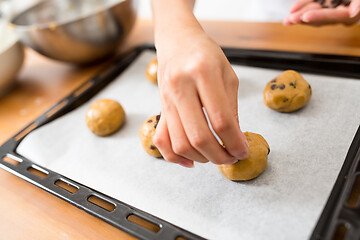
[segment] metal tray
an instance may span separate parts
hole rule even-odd
[[[203,238],[147,213],[72,180],[41,166],[17,153],[16,148],[28,133],[65,114],[83,104],[113,80],[123,71],[145,50],[155,50],[152,45],[143,45],[121,56],[98,73],[31,123],[0,147],[0,167],[78,207],[124,231],[140,239],[177,239],[181,237],[185,239],[203,239]],[[318,222],[314,229],[311,239],[360,239],[360,127],[359,127],[328,201]],[[360,58],[347,56],[288,52],[224,48],[223,50],[231,63],[242,65],[283,70],[292,69],[303,72],[336,76],[356,78],[360,79]],[[135,216],[157,227],[157,231],[152,231],[129,220],[129,216]],[[76,192],[69,191],[67,187],[62,187],[56,184],[59,180],[70,188],[76,189]],[[103,203],[98,204],[90,199],[94,197]],[[110,209],[103,206],[110,205]]]

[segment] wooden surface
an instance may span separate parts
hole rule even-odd
[[[0,169],[0,194],[1,198],[0,211],[0,239],[133,239],[132,237],[56,197]],[[50,60],[28,49],[26,49],[26,60],[13,88],[7,93],[0,97],[0,145],[8,139],[50,107],[71,92],[99,69],[102,64],[84,68],[80,68]],[[203,22],[204,29],[223,46],[247,48],[296,51],[337,54],[360,56],[360,26],[349,27],[337,26],[317,28],[302,26],[285,27],[280,24],[274,23],[215,22]],[[120,51],[124,51],[142,43],[152,42],[152,22],[147,20],[139,20],[134,30]]]

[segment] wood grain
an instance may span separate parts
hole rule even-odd
[[[0,231],[2,239],[132,239],[134,238],[56,197],[30,184],[3,170],[0,170],[0,194],[1,198],[0,211]],[[7,140],[42,113],[83,83],[106,63],[99,64],[82,68],[54,61],[39,55],[31,50],[27,49],[25,63],[12,90],[0,97],[0,145]],[[211,22],[202,22],[204,29],[217,41],[224,46],[258,49],[279,50],[350,55],[355,56],[360,56],[360,26],[349,27],[337,26],[318,28],[302,26],[285,27],[278,23]],[[148,20],[138,20],[134,30],[119,52],[125,51],[142,43],[152,42],[153,37],[152,22]]]

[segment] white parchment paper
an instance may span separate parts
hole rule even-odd
[[[265,172],[253,181],[237,183],[225,179],[214,164],[196,164],[195,169],[187,169],[149,156],[143,151],[137,134],[140,126],[147,118],[160,112],[160,103],[157,86],[146,81],[144,73],[146,65],[156,55],[149,51],[142,54],[131,66],[103,91],[84,105],[59,119],[44,126],[28,135],[17,149],[19,153],[41,165],[97,190],[166,220],[183,228],[210,239],[305,239],[309,237],[326,202],[360,122],[360,81],[333,77],[302,74],[313,88],[313,97],[309,104],[302,110],[289,114],[278,113],[267,108],[263,103],[262,91],[268,81],[279,75],[281,71],[239,66],[233,66],[240,80],[239,97],[240,124],[243,131],[250,131],[262,134],[270,145],[269,165]],[[88,130],[85,123],[85,115],[88,108],[93,101],[101,98],[110,98],[119,101],[123,106],[127,114],[126,124],[116,134],[106,137],[97,137]]]

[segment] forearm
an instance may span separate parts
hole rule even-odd
[[[193,13],[193,8],[196,0],[175,0],[171,1],[167,0],[152,0],[152,9],[154,22],[155,36],[155,43],[156,47],[160,46],[166,43],[170,38],[175,36],[181,31],[189,31],[189,35],[193,31],[202,31],[201,27]]]

